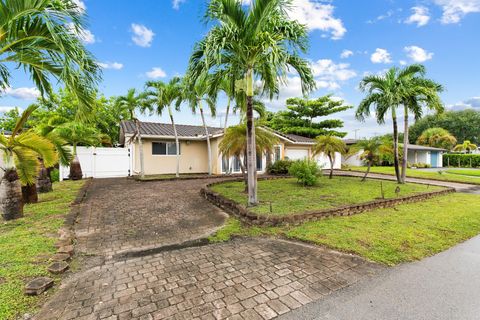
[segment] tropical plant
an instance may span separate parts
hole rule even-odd
[[[468,154],[472,152],[473,151],[478,149],[478,146],[472,143],[468,140],[466,140],[461,144],[456,145],[453,149],[453,151],[458,152],[466,153]]]
[[[318,177],[321,173],[321,168],[319,168],[318,164],[315,160],[309,159],[299,160],[293,161],[289,168],[289,174],[297,178],[298,183],[302,184],[304,186],[312,186],[316,184]]]
[[[245,163],[247,156],[247,128],[246,124],[239,124],[241,125],[232,126],[227,129],[222,140],[219,142],[219,150],[223,156],[231,157],[235,157],[240,160],[241,156],[245,162],[240,161],[240,167],[245,180],[246,189],[248,190],[248,177],[246,172]],[[278,143],[278,139],[274,134],[269,131],[257,126],[255,138],[256,153],[261,154],[264,152],[273,152],[274,146]],[[256,165],[255,167],[255,174],[256,172]]]
[[[306,51],[308,46],[308,31],[306,26],[289,18],[287,11],[290,2],[286,0],[253,0],[248,7],[244,6],[241,1],[225,0],[211,0],[208,6],[205,19],[210,22],[216,22],[203,40],[196,44],[195,48],[190,60],[190,69],[194,71],[194,77],[207,70],[216,73],[232,74],[232,70],[241,76],[236,83],[236,89],[242,88],[246,93],[247,143],[248,201],[249,205],[257,205],[255,128],[253,113],[254,81],[259,80],[262,84],[263,92],[267,94],[272,98],[279,92],[280,85],[285,83],[288,74],[293,69],[297,71],[300,77],[302,85],[302,90],[305,94],[315,88],[315,83],[309,63],[298,54]]]
[[[367,170],[364,176],[361,181],[365,181],[370,171],[371,167],[374,163],[378,162],[382,154],[389,151],[389,145],[385,145],[381,138],[377,137],[372,137],[374,138],[360,140],[354,145],[350,148],[351,152],[360,153],[360,159],[367,163]]]
[[[10,85],[11,73],[7,65],[16,65],[27,72],[42,95],[50,94],[52,90],[51,81],[52,77],[66,85],[78,98],[80,102],[78,116],[85,118],[93,106],[92,92],[98,82],[100,75],[99,67],[94,58],[85,48],[81,41],[79,36],[84,30],[84,12],[75,1],[40,0],[36,1],[24,0],[0,0],[0,90],[7,89]]]
[[[0,149],[3,154],[5,167],[1,169],[5,172],[4,173],[0,183],[0,209],[2,216],[5,220],[15,219],[23,216],[23,201],[21,185],[30,186],[35,185],[37,175],[40,164],[38,158],[41,157],[46,166],[53,165],[57,160],[57,158],[54,147],[51,142],[35,133],[33,130],[23,130],[24,124],[35,108],[35,105],[26,109],[18,121],[10,136],[0,134]]]
[[[139,147],[140,169],[140,174],[143,179],[145,175],[144,160],[144,155],[143,144],[141,134],[141,121],[137,118],[136,114],[136,110],[139,110],[143,114],[150,106],[148,102],[148,97],[147,93],[143,92],[137,93],[135,89],[133,88],[128,90],[127,94],[125,96],[121,96],[117,98],[115,103],[117,108],[125,110],[129,115],[129,119],[135,123],[135,132],[132,137],[130,142],[137,140]]]
[[[345,142],[341,139],[337,137],[333,136],[320,136],[315,139],[315,144],[312,149],[313,155],[321,154],[322,153],[328,157],[330,164],[330,170],[329,179],[333,178],[334,163],[336,155],[336,153],[344,154],[347,148]]]
[[[285,175],[289,173],[289,169],[293,161],[285,159],[283,161],[282,159],[276,161],[268,166],[267,167],[267,171],[269,174],[278,175]]]
[[[70,163],[70,173],[69,178],[72,180],[78,180],[83,178],[83,174],[80,162],[77,155],[77,145],[94,146],[98,146],[109,140],[108,136],[102,135],[93,127],[81,122],[73,121],[61,125],[54,129],[54,133],[69,143],[73,146],[72,153],[72,159]]]
[[[180,173],[180,146],[172,109],[172,104],[175,104],[175,110],[179,111],[181,103],[183,99],[183,92],[182,79],[179,77],[174,77],[167,83],[160,81],[150,81],[146,83],[147,91],[151,104],[156,106],[156,114],[161,115],[166,108],[168,111],[170,120],[173,128],[176,146],[176,177],[179,177]]]
[[[456,145],[457,139],[446,130],[442,128],[436,127],[438,128],[430,128],[425,130],[420,136],[417,140],[417,144],[422,145],[450,150]]]
[[[210,135],[206,124],[203,106],[203,102],[207,104],[210,110],[212,116],[216,116],[216,111],[215,98],[209,95],[210,90],[211,80],[208,74],[204,73],[195,78],[189,76],[189,74],[184,78],[186,83],[183,88],[183,98],[188,102],[193,113],[194,113],[199,109],[206,137],[208,157],[208,175],[212,175],[212,153],[211,148]]]

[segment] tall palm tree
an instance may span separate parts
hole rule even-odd
[[[52,93],[51,79],[52,77],[66,85],[78,98],[80,102],[78,117],[86,117],[93,105],[92,92],[100,78],[100,70],[94,58],[85,48],[78,36],[83,31],[84,23],[84,11],[73,1],[39,0],[0,0],[0,91],[9,88],[12,75],[7,65],[16,65],[27,72],[42,95]]]
[[[321,153],[325,154],[328,158],[330,163],[330,170],[329,179],[333,179],[334,162],[336,153],[344,154],[347,148],[345,142],[341,139],[337,137],[327,135],[329,136],[319,136],[314,140],[316,140],[315,144],[312,149],[314,156]]]
[[[417,144],[429,146],[431,147],[442,148],[450,150],[456,145],[457,139],[448,131],[442,128],[438,127],[433,127],[435,128],[431,128],[424,130],[417,140]]]
[[[372,165],[376,162],[378,162],[383,152],[389,149],[388,145],[386,145],[382,142],[382,138],[374,137],[373,138],[360,140],[356,144],[352,146],[351,151],[356,153],[361,152],[360,159],[367,162],[367,170],[364,176],[361,181],[365,181],[370,171]]]
[[[293,69],[297,71],[301,79],[303,92],[307,93],[315,88],[315,83],[309,63],[298,55],[307,51],[308,43],[308,31],[306,26],[290,19],[286,10],[290,4],[289,0],[253,0],[248,7],[244,6],[241,1],[227,0],[211,0],[207,8],[206,21],[216,22],[203,40],[196,45],[190,60],[190,68],[196,70],[203,68],[215,73],[236,70],[235,74],[240,74],[242,79],[237,79],[236,88],[242,87],[246,93],[247,143],[248,201],[249,205],[257,205],[255,128],[253,113],[254,81],[260,79],[264,91],[272,98],[279,92],[280,85],[286,83],[288,73]]]
[[[143,144],[141,134],[141,121],[137,118],[136,114],[136,110],[139,110],[143,114],[148,108],[149,110],[148,97],[147,93],[143,92],[137,93],[135,89],[133,88],[128,90],[127,95],[118,97],[115,102],[117,107],[128,112],[130,120],[135,123],[135,133],[131,139],[132,143],[136,138],[139,146],[140,166],[140,174],[143,179],[145,175],[144,162],[144,155]]]
[[[194,78],[187,74],[185,78],[185,83],[183,89],[183,98],[189,102],[191,110],[195,113],[197,109],[200,111],[202,122],[205,132],[207,142],[208,162],[208,175],[212,175],[212,157],[210,137],[204,114],[203,103],[204,101],[208,106],[212,116],[216,116],[216,111],[215,98],[210,95],[211,79],[207,73],[203,73],[198,78]]]
[[[183,92],[182,79],[179,77],[174,77],[167,83],[160,81],[148,81],[146,84],[147,90],[147,94],[152,104],[156,106],[156,114],[161,115],[165,109],[168,109],[169,117],[173,128],[176,146],[176,177],[179,177],[180,173],[180,146],[172,109],[172,104],[175,104],[175,110],[179,111],[183,96]]]
[[[36,106],[31,106],[25,110],[20,118],[10,136],[0,135],[0,149],[3,153],[5,161],[4,174],[0,183],[0,209],[2,217],[6,220],[16,219],[23,216],[23,212],[22,185],[35,185],[39,167],[39,162],[38,158],[41,157],[47,166],[53,165],[57,160],[55,149],[51,142],[35,133],[33,130],[23,130],[24,125],[31,113],[35,110]]]
[[[457,152],[461,152],[470,153],[475,150],[477,150],[478,146],[472,143],[468,140],[466,140],[461,144],[456,145],[453,149],[453,151]]]

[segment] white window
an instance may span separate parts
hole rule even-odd
[[[153,142],[152,145],[152,155],[176,155],[176,143],[174,142]],[[181,153],[181,149],[180,148],[179,153],[180,154]]]
[[[274,152],[274,162],[281,160],[281,147],[282,146],[278,145],[276,147],[275,145]]]

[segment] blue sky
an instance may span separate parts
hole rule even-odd
[[[330,93],[355,107],[362,98],[362,93],[357,90],[358,83],[365,74],[381,72],[394,65],[417,62],[426,64],[429,77],[443,84],[447,90],[441,95],[447,107],[455,109],[474,108],[480,109],[480,73],[478,33],[480,29],[480,0],[374,0],[364,1],[342,0],[321,1],[309,0],[296,0],[290,16],[309,26],[311,47],[306,57],[311,61],[319,89],[310,96],[314,97]],[[142,89],[145,82],[150,79],[167,80],[171,77],[184,74],[193,45],[209,30],[201,21],[206,1],[194,0],[139,0],[133,1],[93,0],[78,1],[86,8],[89,24],[83,36],[84,42],[104,68],[100,91],[108,96],[124,94],[131,87]],[[14,75],[11,88],[0,97],[0,111],[13,106],[25,107],[32,102],[37,93],[28,77],[18,70]],[[353,118],[353,109],[334,116],[345,121],[345,129],[352,138],[356,128],[360,137],[390,131],[390,125],[378,126],[372,118],[361,124]],[[293,74],[288,86],[282,89],[279,100],[266,102],[272,111],[283,109],[285,98],[300,95],[298,79]],[[178,123],[191,124],[200,124],[200,119],[185,106],[176,116]],[[218,102],[219,117],[209,120],[210,125],[218,125],[224,116],[224,98]],[[165,116],[143,117],[152,121],[168,121]]]

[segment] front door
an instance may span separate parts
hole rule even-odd
[[[431,152],[431,165],[433,168],[437,168],[438,166],[438,152]]]

